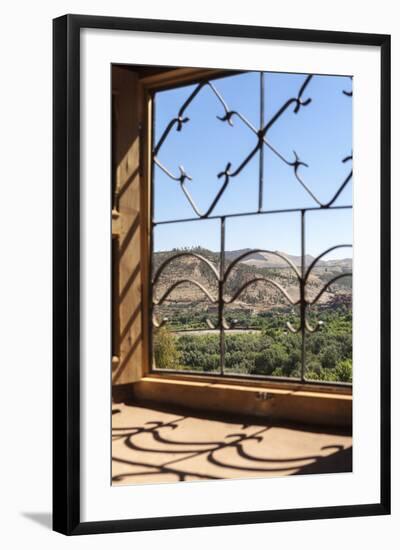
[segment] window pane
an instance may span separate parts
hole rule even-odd
[[[156,368],[253,376],[274,376],[335,382],[351,382],[351,347],[352,191],[352,117],[351,78],[344,76],[246,72],[156,93],[153,190],[155,226],[153,244],[154,351]],[[318,255],[333,247],[330,252],[317,261]],[[167,359],[160,353],[164,348]]]

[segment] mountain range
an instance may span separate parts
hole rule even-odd
[[[284,288],[294,301],[299,298],[299,284],[294,272],[282,258],[271,252],[254,252],[250,249],[240,249],[225,252],[226,266],[243,254],[249,252],[249,255],[235,265],[225,283],[224,290],[227,296],[232,296],[245,284],[256,278],[268,278],[273,280]],[[214,296],[218,295],[217,281],[211,270],[203,263],[191,256],[183,256],[167,264],[160,277],[154,290],[158,299],[174,282],[184,279],[194,280],[205,287]],[[342,259],[320,260],[312,270],[307,280],[306,294],[310,299],[316,296],[328,281],[342,274],[350,273],[352,264],[351,257]],[[261,282],[248,286],[235,301],[235,306],[246,307],[261,311],[282,303],[282,296],[277,288]],[[219,253],[199,247],[189,249],[176,249],[153,253],[153,272],[157,271],[160,265],[170,257],[181,252],[191,252],[201,255],[209,260],[218,268],[219,260]],[[204,296],[198,288],[188,283],[184,283],[176,288],[171,295],[169,301],[178,304],[190,304],[192,308],[200,301],[204,301]],[[342,300],[351,297],[351,277],[345,277],[339,279],[329,287],[320,299],[320,303],[327,303],[338,299]],[[301,265],[301,256],[280,253],[290,260],[298,269]],[[310,255],[306,255],[306,265],[310,265],[314,258]]]
[[[254,252],[244,258],[241,263],[259,268],[284,268],[289,266],[282,258],[271,252]],[[318,263],[318,267],[339,267],[343,269],[351,269],[352,265],[352,258],[343,258],[341,259],[335,259],[325,260],[321,259]],[[228,263],[234,260],[243,254],[253,251],[249,247],[242,249],[225,251],[225,258]],[[189,250],[201,254],[211,260],[218,261],[220,253],[199,247],[195,247]],[[275,251],[287,258],[297,267],[301,267],[301,256],[292,255],[284,252]],[[163,251],[155,252],[155,256],[171,255],[179,250],[174,250],[170,251]],[[305,266],[310,265],[315,258],[310,255],[305,255]]]

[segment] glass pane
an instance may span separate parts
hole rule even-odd
[[[215,220],[203,220],[191,222],[156,226],[154,233],[152,269],[153,273],[153,300],[155,304],[153,308],[153,340],[154,366],[158,369],[189,370],[200,372],[211,372],[219,370],[219,331],[215,328],[217,324],[217,311],[219,260],[219,222]]]
[[[252,376],[275,376],[330,381],[351,382],[352,268],[352,102],[350,77],[342,76],[247,72],[156,93],[155,126],[154,214],[155,223],[153,255],[154,345],[157,367],[199,372],[220,372]],[[163,358],[159,351],[163,345],[170,355],[170,361]],[[317,261],[317,256],[334,247]],[[161,274],[156,272],[165,263]]]
[[[294,304],[299,298],[299,285],[297,272],[301,264],[299,231],[300,223],[300,213],[245,216],[226,220],[226,262],[228,273],[224,289],[224,297],[227,302],[224,313],[227,324],[226,337],[225,372],[231,374],[242,374],[264,376],[298,377],[300,373],[300,344],[299,335],[292,334],[287,325],[288,321],[297,326],[299,322],[298,309]]]
[[[313,267],[307,280],[306,298],[312,305],[308,308],[307,317],[311,330],[317,329],[307,334],[306,341],[306,375],[307,379],[335,382],[352,382],[352,246],[343,246],[352,244],[352,210],[345,210],[325,210],[307,213],[307,248],[316,257],[333,247],[338,247],[323,255]]]

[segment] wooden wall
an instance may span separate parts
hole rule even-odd
[[[140,156],[140,112],[138,75],[127,68],[112,66],[113,114],[113,158],[112,175],[115,187],[112,218],[114,251],[113,282],[113,345],[112,378],[113,385],[130,384],[142,377],[143,346],[142,339],[142,293],[141,246],[141,198],[139,164]]]

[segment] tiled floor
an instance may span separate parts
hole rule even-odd
[[[281,476],[295,474],[341,472],[352,471],[352,439],[350,435],[324,433],[317,430],[288,427],[271,426],[261,420],[231,422],[225,418],[203,418],[192,413],[163,411],[141,406],[113,404],[112,476],[114,484],[158,483],[191,480]]]

